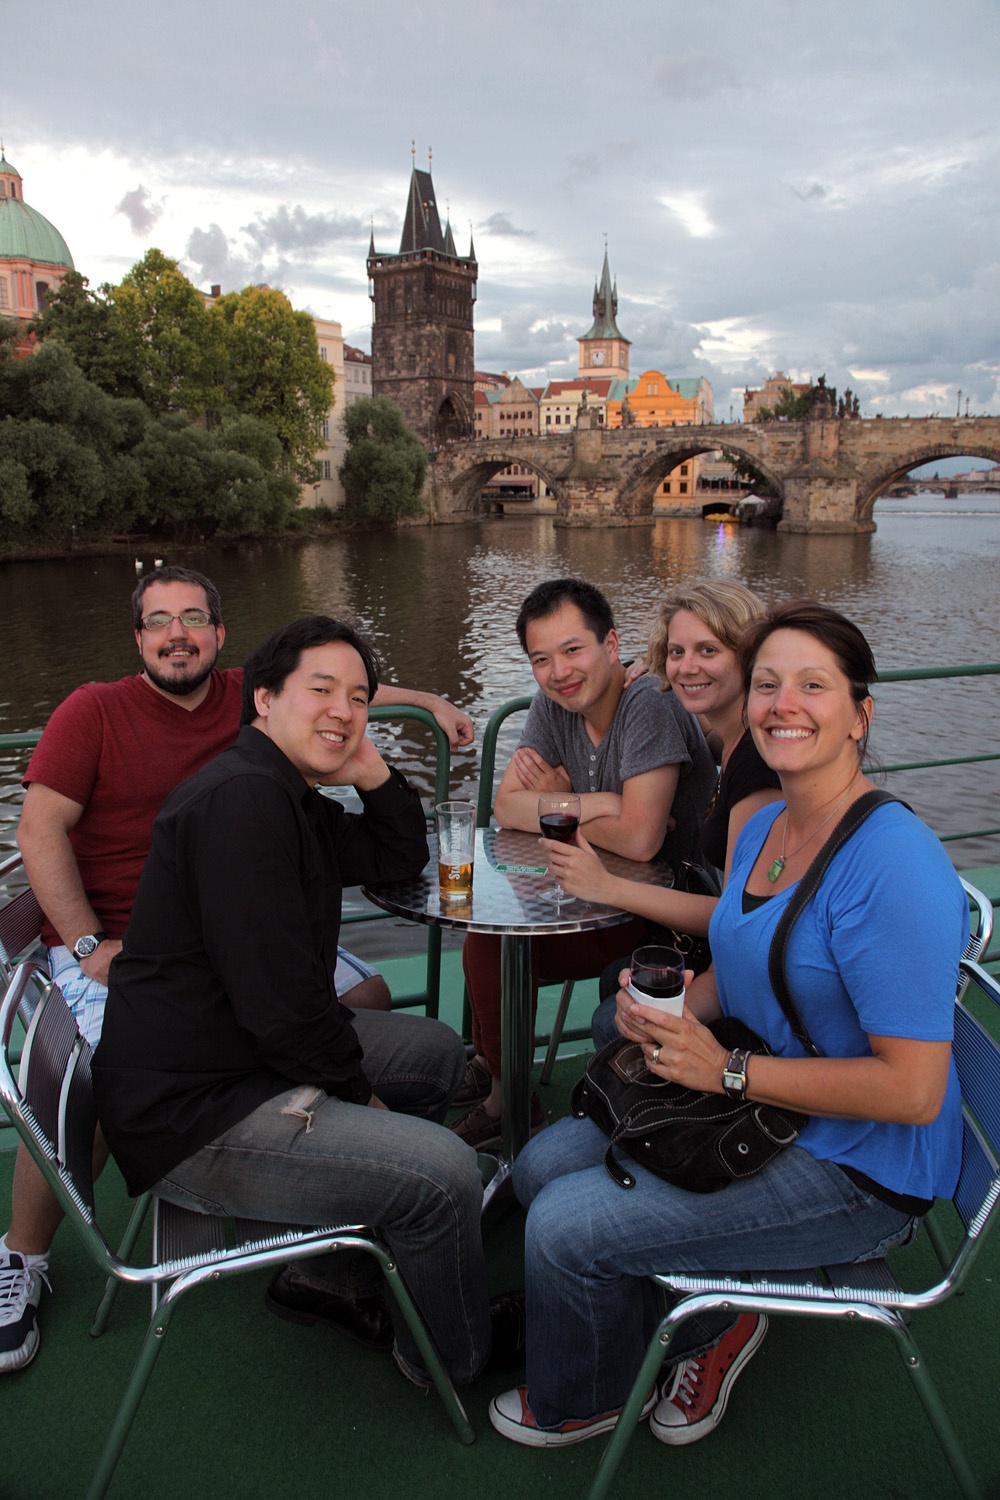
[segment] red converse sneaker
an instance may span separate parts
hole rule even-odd
[[[495,1429],[504,1436],[522,1445],[537,1447],[557,1447],[571,1445],[608,1431],[614,1427],[620,1414],[620,1408],[586,1419],[569,1419],[553,1429],[539,1429],[528,1404],[526,1384],[494,1397],[489,1408],[490,1420]],[[640,1412],[640,1420],[648,1415],[657,1399],[655,1387]]]
[[[765,1315],[743,1314],[730,1332],[700,1356],[683,1361],[675,1367],[664,1387],[663,1394],[650,1419],[650,1429],[658,1440],[669,1445],[686,1445],[697,1441],[715,1429],[724,1415],[732,1387],[762,1342],[767,1330],[768,1321]]]

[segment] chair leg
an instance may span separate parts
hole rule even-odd
[[[636,1430],[642,1407],[657,1378],[665,1356],[672,1332],[665,1334],[662,1322],[649,1344],[640,1369],[602,1457],[596,1476],[587,1496],[587,1500],[605,1500],[629,1442]]]
[[[139,1196],[136,1200],[118,1251],[118,1260],[129,1261],[151,1201],[151,1195],[147,1193]],[[115,1277],[108,1277],[90,1329],[91,1336],[98,1337],[105,1331],[110,1314],[121,1284]]]
[[[394,1261],[377,1246],[370,1246],[371,1250],[381,1265],[386,1283],[398,1306],[417,1345],[423,1362],[443,1404],[456,1433],[462,1443],[467,1445],[475,1442],[475,1432],[453,1385],[444,1368]]]
[[[901,1319],[893,1323],[892,1329],[898,1351],[963,1496],[968,1500],[982,1500],[982,1493],[945,1409],[935,1383],[923,1364],[923,1360],[908,1328]]]
[[[161,1304],[150,1323],[124,1395],[104,1444],[96,1470],[87,1493],[87,1500],[103,1500],[117,1467],[137,1411],[149,1381],[155,1363],[163,1346],[176,1301],[168,1297]]]
[[[574,980],[566,980],[563,986],[546,1053],[540,1075],[540,1083],[545,1085],[549,1082],[560,1042],[574,986]]]

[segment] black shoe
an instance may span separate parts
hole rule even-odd
[[[265,1294],[265,1303],[268,1309],[278,1317],[307,1326],[322,1322],[334,1328],[363,1346],[374,1350],[389,1351],[393,1345],[393,1328],[385,1298],[379,1294],[361,1297],[355,1301],[336,1295],[321,1283],[287,1265],[278,1273]]]
[[[491,1299],[490,1310],[492,1333],[492,1350],[485,1369],[487,1373],[500,1372],[523,1367],[525,1360],[525,1293],[518,1292],[505,1294]]]

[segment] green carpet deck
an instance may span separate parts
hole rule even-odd
[[[290,1500],[333,1495],[373,1500],[415,1500],[504,1494],[562,1500],[584,1496],[604,1445],[601,1439],[553,1453],[519,1448],[494,1434],[486,1414],[488,1399],[515,1378],[483,1378],[463,1393],[478,1439],[469,1449],[458,1444],[437,1400],[404,1383],[387,1357],[366,1353],[324,1329],[304,1329],[268,1316],[262,1300],[267,1278],[263,1273],[196,1290],[183,1300],[109,1494],[117,1500],[201,1500]],[[763,1349],[740,1382],[719,1432],[688,1449],[666,1450],[644,1428],[636,1432],[613,1496],[740,1496],[742,1500],[952,1496],[957,1488],[888,1337],[870,1328],[776,1319]],[[2,1500],[68,1500],[84,1493],[144,1330],[149,1301],[140,1290],[121,1291],[108,1332],[95,1342],[87,1331],[101,1289],[97,1272],[68,1230],[58,1236],[50,1265],[55,1292],[42,1301],[40,1354],[29,1369],[0,1381],[4,1436],[0,1475]],[[977,1262],[965,1295],[919,1317],[914,1330],[987,1498],[1000,1496],[1000,1451],[991,1399],[1000,1386],[1000,1233]],[[513,1208],[486,1231],[492,1289],[521,1285],[522,1215]],[[99,1183],[100,1213],[113,1234],[122,1228],[129,1207],[118,1173],[111,1167]],[[552,1114],[560,1115],[582,1063],[573,1057],[561,1061],[544,1098]],[[894,1258],[904,1282],[927,1275],[933,1258],[924,1237],[914,1248]],[[462,988],[457,953],[445,953],[445,1019],[457,1022]],[[411,960],[390,960],[383,967],[397,993],[417,982],[406,970]],[[570,1024],[586,1024],[594,1002],[594,985],[580,985]],[[7,1201],[14,1153],[1,1150],[0,1200]],[[542,1025],[559,992],[544,995]]]

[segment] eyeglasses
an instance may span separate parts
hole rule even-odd
[[[197,629],[209,627],[213,622],[209,613],[201,609],[194,608],[184,610],[175,616],[164,611],[153,612],[141,618],[142,628],[150,632],[161,631],[170,627],[174,620],[178,620],[183,627],[189,629]]]

